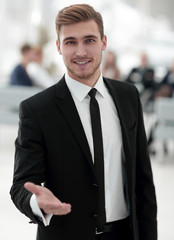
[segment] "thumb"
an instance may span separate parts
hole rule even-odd
[[[37,196],[40,194],[40,188],[42,188],[42,187],[33,183],[29,182],[28,182],[24,184],[25,189],[26,189]]]

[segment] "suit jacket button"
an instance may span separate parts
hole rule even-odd
[[[92,185],[97,188],[99,186],[95,183],[92,184]]]
[[[97,214],[93,214],[93,218],[97,219],[96,218],[99,216]]]

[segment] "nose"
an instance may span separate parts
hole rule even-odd
[[[76,52],[76,56],[81,57],[88,55],[87,54],[87,50],[85,46],[83,45],[85,44],[80,43],[78,44],[77,45]]]

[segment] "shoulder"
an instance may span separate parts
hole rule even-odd
[[[20,64],[16,65],[18,66],[15,66],[12,72],[12,73],[19,72],[23,72],[24,71],[24,67]]]
[[[139,105],[140,99],[139,93],[137,89],[134,85],[134,84],[122,81],[115,80],[109,79],[104,79],[104,81],[112,97],[114,98],[128,108],[132,107],[137,106],[138,103]]]
[[[20,64],[19,64],[13,69],[16,70],[23,71],[24,70],[24,66]]]
[[[56,100],[55,99],[56,85],[54,85],[50,87],[37,93],[34,95],[26,99],[21,102],[19,108],[20,112],[20,116],[28,116],[32,114],[36,115],[37,116],[43,116],[49,114],[55,104],[54,104]]]
[[[104,78],[104,80],[105,84],[112,88],[122,91],[130,92],[134,92],[134,94],[137,90],[137,89],[134,85],[134,84],[123,81],[110,79],[108,78]]]
[[[27,71],[33,71],[33,68],[34,70],[38,68],[39,65],[37,63],[31,62],[27,65]]]
[[[63,78],[55,84],[49,87],[44,90],[43,90],[28,98],[23,101],[22,101],[20,105],[24,106],[28,105],[31,108],[36,112],[46,112],[46,111],[50,112],[51,109],[56,105],[57,101],[57,92],[59,88],[61,90],[59,90],[62,94],[64,91],[65,87],[61,87],[61,85],[65,86],[64,82],[64,78]]]
[[[39,105],[40,102],[42,102],[42,104],[46,104],[51,99],[56,96],[55,95],[56,84],[44,90],[42,90],[39,92],[28,98],[23,101],[24,102],[25,102],[31,105]]]

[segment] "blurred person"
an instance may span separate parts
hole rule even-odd
[[[173,61],[170,68],[168,70],[166,74],[160,83],[157,91],[155,92],[154,99],[157,99],[159,97],[173,97],[174,87],[174,61]]]
[[[31,78],[34,86],[38,87],[45,88],[49,87],[55,83],[54,79],[53,78],[48,72],[42,65],[43,59],[43,51],[41,47],[37,46],[36,46],[34,47],[33,48],[33,56],[32,61],[28,64],[26,69],[28,74]]]
[[[109,78],[117,80],[121,79],[120,78],[120,71],[117,65],[116,60],[116,54],[112,51],[107,51],[105,54],[105,56],[102,70],[103,76]]]
[[[58,83],[30,98],[23,101],[20,105],[20,122],[18,136],[15,142],[16,151],[13,184],[10,191],[12,199],[19,210],[31,219],[31,223],[38,223],[37,240],[83,240],[157,240],[156,199],[152,171],[148,152],[140,100],[137,89],[131,84],[102,77],[101,70],[102,52],[106,49],[107,39],[104,33],[102,16],[89,5],[85,4],[75,4],[60,10],[56,18],[56,27],[58,38],[56,42],[58,52],[63,58],[67,72]]]
[[[163,98],[171,98],[173,97],[174,85],[174,61],[173,61],[170,68],[169,68],[167,72],[160,83],[158,83],[157,87],[155,93],[154,91],[153,99],[154,103],[159,98],[165,97]],[[158,119],[156,119],[156,120],[152,126],[149,141],[149,145],[152,144],[152,149],[154,155],[155,153],[155,151],[153,149],[153,148],[154,134],[156,127],[158,127]],[[167,141],[163,141],[163,145],[162,146],[164,150],[165,154],[167,154],[168,150]],[[151,146],[150,149],[151,151]]]
[[[163,81],[162,82],[162,83],[172,86],[173,89],[174,87],[174,59],[173,61],[170,68],[168,70],[165,76],[164,77]]]
[[[27,65],[31,62],[33,58],[33,54],[32,47],[28,44],[24,44],[21,48],[20,50],[21,54],[21,63],[16,66],[13,70],[10,75],[10,85],[30,86],[33,86],[32,78],[29,76],[26,70]]]
[[[156,90],[157,86],[156,82],[155,81],[155,75],[154,70],[153,68],[149,66],[149,63],[147,54],[143,52],[143,53],[140,54],[140,65],[136,67],[133,68],[130,72],[128,76],[125,80],[127,82],[134,84],[139,90],[142,105],[144,113],[145,112],[153,112],[153,104],[154,94]]]
[[[144,88],[144,89],[153,88],[154,86],[154,70],[153,68],[149,66],[147,54],[145,53],[141,53],[140,56],[140,65],[132,69],[127,78],[126,81],[132,83],[136,84],[137,83],[142,83]]]

